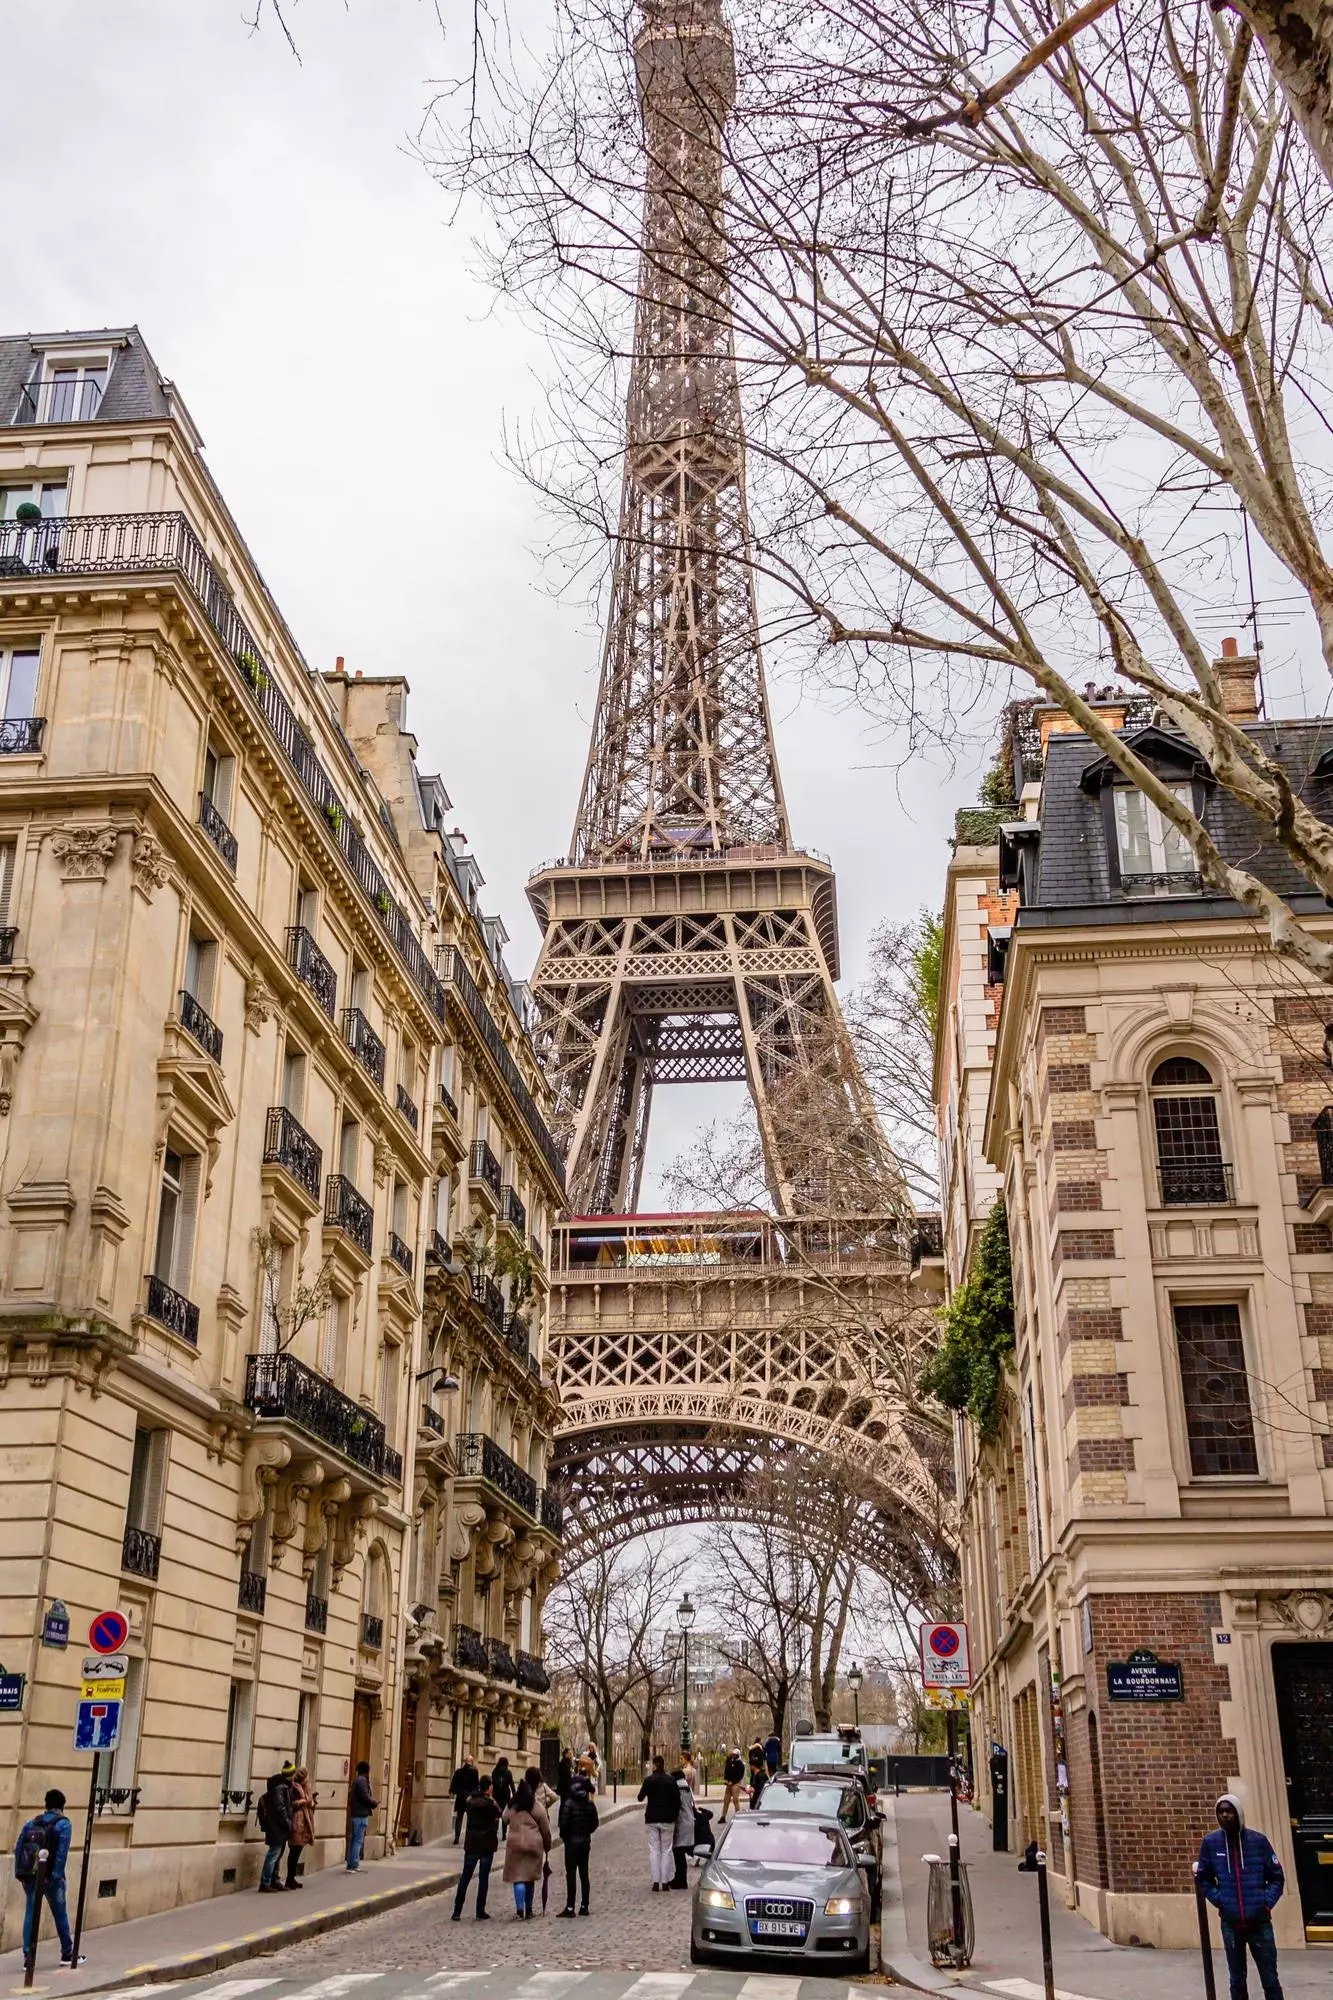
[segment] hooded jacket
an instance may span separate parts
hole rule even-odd
[[[1231,1804],[1239,1818],[1239,1830],[1233,1839],[1221,1826],[1203,1837],[1197,1867],[1197,1880],[1205,1896],[1227,1922],[1242,1932],[1265,1921],[1285,1890],[1284,1871],[1266,1835],[1246,1827],[1242,1803],[1235,1795],[1223,1794],[1216,1805]]]
[[[599,1823],[599,1816],[589,1780],[581,1774],[573,1776],[569,1793],[562,1803],[559,1814],[558,1829],[566,1848],[588,1844]]]
[[[292,1794],[289,1774],[279,1772],[270,1776],[256,1812],[259,1823],[270,1845],[290,1840],[292,1832]]]

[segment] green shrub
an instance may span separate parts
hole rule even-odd
[[[967,1413],[983,1440],[992,1440],[998,1431],[1003,1381],[1015,1342],[1011,1259],[1004,1202],[996,1201],[977,1244],[970,1278],[960,1287],[942,1315],[943,1334],[940,1345],[919,1376],[919,1389],[952,1410]]]

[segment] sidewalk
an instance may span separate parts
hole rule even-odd
[[[461,1851],[448,1842],[400,1850],[384,1860],[364,1862],[356,1884],[338,1864],[307,1876],[301,1892],[260,1902],[254,1890],[243,1890],[126,1922],[85,1931],[81,1945],[87,1960],[74,1973],[59,1969],[59,1948],[48,1911],[44,1918],[33,1994],[62,1996],[195,1978],[447,1890],[458,1881]],[[22,1951],[0,1953],[0,1997],[23,1993]],[[599,1804],[603,1825],[639,1808],[623,1793],[617,1806],[609,1790]],[[72,1925],[75,1876],[70,1885],[70,1917]]]
[[[969,1808],[960,1807],[960,1847],[969,1868],[978,1943],[972,1968],[958,1976],[930,1967],[925,1918],[927,1872],[920,1859],[924,1853],[948,1854],[949,1810],[947,1795],[931,1792],[881,1799],[895,1820],[901,1893],[895,1901],[887,1848],[883,1938],[885,1963],[904,1984],[933,1993],[976,1991],[1003,1994],[1006,2000],[1043,2000],[1036,1877],[1017,1873],[1018,1855],[992,1853],[989,1823]],[[1059,2000],[1190,2000],[1204,1993],[1200,1953],[1115,1946],[1065,1905],[1060,1885],[1052,1881],[1051,1906],[1054,1972]],[[1333,1989],[1333,1953],[1315,1948],[1282,1952],[1280,1970],[1286,2000],[1326,2000]],[[1227,1991],[1226,1963],[1219,1946],[1213,1957],[1219,1994]],[[1257,1975],[1251,1970],[1250,1991],[1258,1993]]]

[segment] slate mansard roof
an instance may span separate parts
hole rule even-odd
[[[165,418],[172,414],[167,388],[136,327],[21,335],[0,338],[0,428],[33,422],[33,413],[23,408],[23,391],[40,369],[43,357],[48,350],[90,351],[109,350],[111,357],[110,373],[95,418],[84,420],[110,424]]]

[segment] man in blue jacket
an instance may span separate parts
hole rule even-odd
[[[71,1823],[65,1814],[66,1796],[56,1788],[45,1792],[45,1811],[23,1827],[15,1847],[15,1874],[25,1887],[26,1899],[23,1938],[24,1957],[30,1955],[40,1919],[36,1872],[38,1851],[44,1848],[48,1856],[42,1896],[51,1909],[61,1944],[62,1964],[73,1965],[73,1944],[66,1911],[66,1863],[72,1835]]]
[[[1245,1827],[1243,1805],[1234,1795],[1224,1794],[1216,1803],[1219,1830],[1204,1836],[1195,1873],[1206,1899],[1218,1910],[1229,1972],[1231,2000],[1248,2000],[1246,1951],[1254,1958],[1265,2000],[1283,2000],[1271,1914],[1285,1888],[1284,1871],[1267,1836]]]

